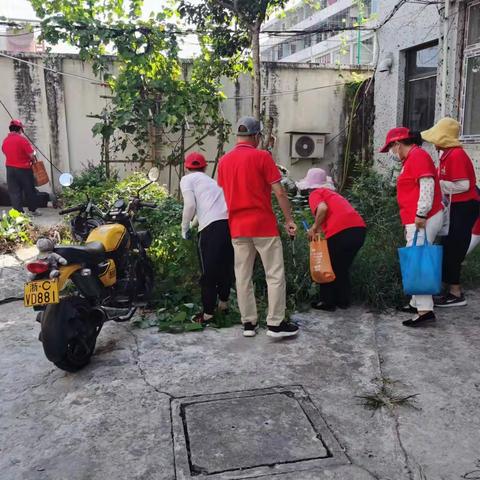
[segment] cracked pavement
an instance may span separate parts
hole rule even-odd
[[[450,480],[474,477],[480,470],[480,377],[478,354],[480,346],[480,302],[477,292],[468,292],[469,307],[438,312],[438,326],[422,329],[407,329],[400,324],[405,315],[393,313],[377,315],[358,307],[333,313],[308,313],[295,316],[303,328],[298,339],[280,342],[269,339],[262,330],[256,338],[244,339],[239,328],[175,335],[157,333],[155,329],[137,330],[126,324],[107,324],[99,336],[96,353],[90,365],[80,372],[71,374],[59,370],[46,360],[37,338],[39,329],[34,313],[15,302],[0,305],[0,351],[2,370],[0,381],[0,479],[5,480],[174,480],[182,478],[176,471],[172,436],[171,401],[175,398],[237,391],[301,385],[320,412],[351,464],[260,477],[299,480],[369,480]],[[365,408],[358,396],[375,393],[383,377],[395,395],[417,395],[413,406],[404,405],[372,411]],[[272,418],[282,414],[272,410]]]

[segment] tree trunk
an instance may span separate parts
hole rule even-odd
[[[257,20],[252,28],[251,32],[252,38],[252,49],[253,71],[254,76],[253,91],[253,112],[254,116],[257,120],[261,120],[261,73],[260,50],[260,32],[262,21]]]

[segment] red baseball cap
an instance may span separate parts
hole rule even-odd
[[[201,153],[197,152],[191,152],[185,159],[185,167],[188,169],[199,169],[203,168],[207,166],[207,163],[205,157]]]
[[[10,126],[14,126],[19,127],[23,129],[24,127],[23,123],[18,119],[12,119],[10,123]]]
[[[388,152],[390,145],[396,141],[405,140],[411,137],[409,128],[403,127],[398,127],[392,129],[388,131],[386,138],[385,144],[380,151],[382,153]]]

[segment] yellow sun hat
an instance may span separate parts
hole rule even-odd
[[[449,148],[463,146],[459,140],[460,132],[460,123],[454,119],[449,117],[445,117],[440,120],[430,129],[421,132],[421,136],[425,141],[433,144],[437,147],[444,148]]]

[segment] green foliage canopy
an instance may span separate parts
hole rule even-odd
[[[94,126],[93,133],[107,138],[111,137],[118,128],[124,135],[120,148],[125,151],[130,135],[139,152],[133,160],[148,158],[146,143],[154,126],[159,134],[174,134],[186,128],[190,130],[189,135],[197,139],[209,132],[214,133],[224,122],[219,106],[224,97],[221,91],[220,77],[223,72],[222,63],[210,54],[202,55],[191,64],[183,66],[179,57],[178,28],[175,22],[175,12],[168,7],[144,20],[142,15],[143,0],[90,0],[75,2],[68,0],[31,0],[32,5],[41,20],[42,38],[53,45],[63,42],[78,47],[80,58],[92,62],[94,71],[111,90],[113,95],[111,106],[98,116],[104,120]],[[116,57],[107,56],[108,51]],[[177,157],[183,152],[174,152]]]

